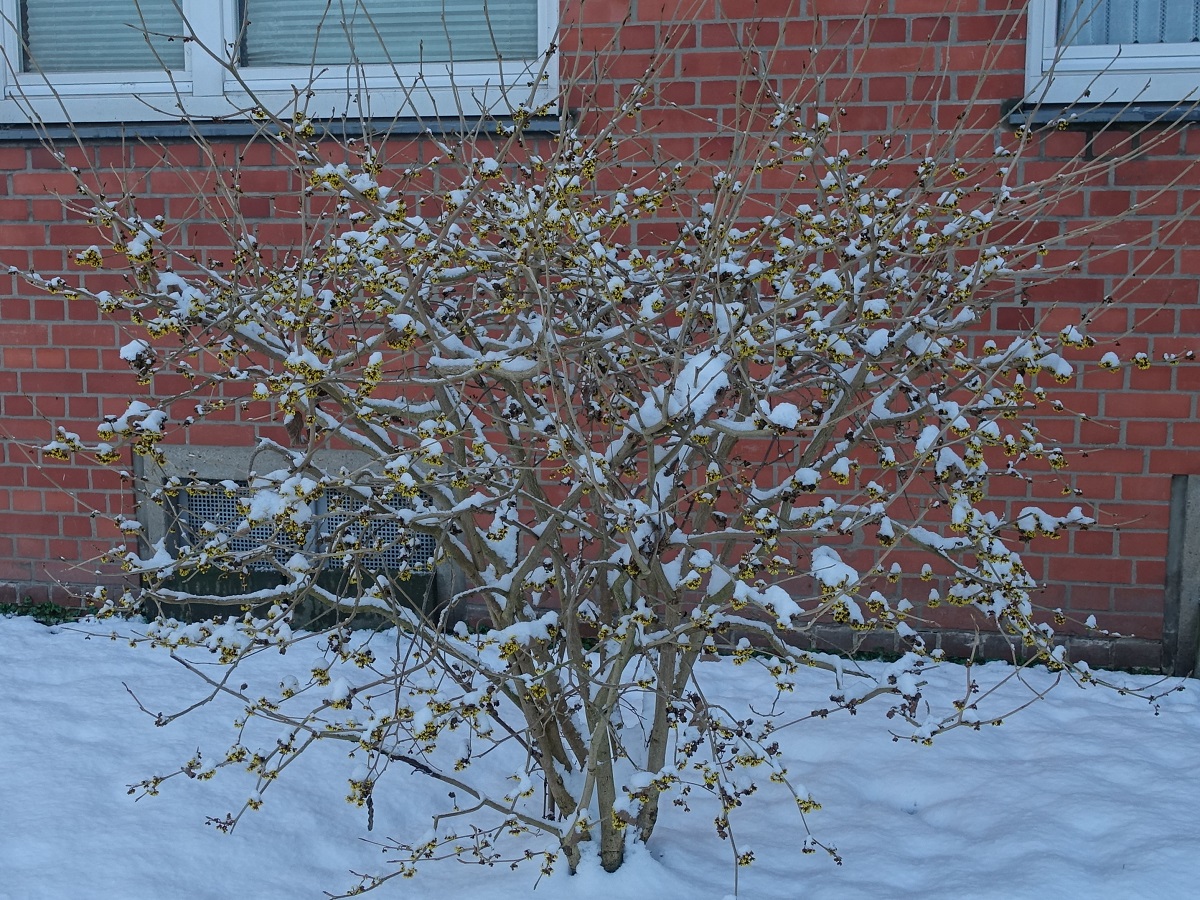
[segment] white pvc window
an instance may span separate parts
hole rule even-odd
[[[149,121],[240,117],[258,103],[282,112],[299,94],[313,117],[454,117],[488,111],[502,114],[520,104],[544,104],[556,95],[556,71],[544,61],[557,24],[557,0],[0,0],[0,49],[5,67],[0,72],[0,121],[86,122]]]
[[[1191,102],[1200,99],[1200,0],[1030,0],[1028,29],[1026,101],[1056,104],[1074,104]]]

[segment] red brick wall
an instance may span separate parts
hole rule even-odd
[[[964,122],[963,142],[989,149],[1008,132],[1006,110],[1023,92],[1024,24],[1006,0],[724,0],[587,0],[580,15],[568,12],[561,63],[574,107],[611,104],[649,71],[656,72],[655,91],[621,133],[631,159],[723,159],[732,145],[731,129],[758,121],[745,108],[747,59],[766,62],[771,87],[785,94],[799,85],[812,88],[819,107],[836,114],[844,147],[875,146],[878,135],[891,136],[894,151],[921,155],[926,142]],[[105,516],[131,508],[130,490],[114,470],[43,460],[37,450],[59,424],[90,438],[98,414],[121,411],[136,391],[133,376],[117,357],[122,330],[83,303],[37,294],[7,274],[0,281],[0,599],[26,593],[41,596],[53,582],[90,586],[97,578],[94,560],[113,536]],[[1155,358],[1189,349],[1200,326],[1198,184],[1188,169],[1200,150],[1200,127],[1181,127],[1169,135],[1117,125],[1054,131],[1035,139],[1016,172],[1021,183],[1054,176],[1079,155],[1135,139],[1142,156],[1079,176],[1079,190],[1031,228],[1042,239],[1090,249],[1083,269],[1071,279],[1028,292],[1029,306],[997,306],[988,325],[999,335],[1045,319],[1056,329],[1110,296],[1118,301],[1100,313],[1090,333],[1119,341],[1123,356],[1141,350]],[[1045,602],[1083,617],[1095,613],[1107,628],[1148,638],[1161,637],[1170,479],[1174,474],[1200,474],[1200,429],[1195,410],[1200,368],[1156,364],[1148,370],[1088,371],[1062,395],[1071,411],[1046,424],[1051,438],[1079,449],[1065,475],[1031,492],[1062,502],[1063,488],[1098,506],[1102,528],[1030,544],[1026,562],[1046,583]],[[48,152],[35,144],[0,143],[0,262],[81,277],[69,255],[98,240],[77,218],[65,212],[53,193],[72,194],[75,182]],[[158,148],[91,141],[84,160],[101,170],[127,167],[199,254],[221,246],[222,236],[195,201],[195,186],[208,177],[199,149],[185,139]],[[293,241],[291,177],[264,142],[244,149],[233,142],[215,148],[217,160],[239,169],[243,214],[264,243]],[[223,424],[209,424],[189,438],[200,443],[246,443],[234,409]],[[796,186],[792,177],[765,171],[753,184],[768,203]],[[1032,489],[1016,481],[995,483],[1014,507],[1022,506]],[[1132,209],[1122,225],[1084,234],[1090,222]],[[429,149],[409,140],[393,150],[399,156],[427,153]],[[600,121],[583,115],[584,129]]]

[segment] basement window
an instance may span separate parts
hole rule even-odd
[[[460,571],[446,563],[436,564],[437,536],[405,526],[394,510],[412,507],[408,500],[389,500],[387,506],[366,502],[373,479],[361,478],[363,493],[345,489],[329,490],[307,501],[311,518],[299,529],[285,529],[270,521],[246,527],[246,502],[252,494],[245,473],[274,471],[287,461],[273,451],[238,448],[163,446],[163,466],[143,460],[137,473],[139,518],[146,552],[161,539],[169,549],[220,547],[242,564],[197,565],[171,579],[166,588],[201,596],[226,597],[274,588],[289,581],[288,563],[297,553],[321,568],[315,584],[345,601],[335,611],[314,596],[301,599],[293,624],[310,629],[351,617],[355,624],[377,627],[396,623],[373,601],[357,602],[366,585],[379,585],[385,605],[410,608],[428,616],[440,616],[462,588]],[[164,606],[163,614],[189,619],[238,614],[240,610],[225,603],[195,603]],[[321,451],[317,462],[328,471],[367,472],[367,457],[352,451]]]
[[[350,492],[334,491],[310,503],[315,517],[300,537],[272,523],[244,527],[246,506],[252,493],[245,484],[229,481],[201,488],[194,482],[172,491],[170,545],[175,554],[184,548],[201,549],[211,544],[246,562],[234,571],[226,564],[202,567],[171,579],[166,587],[195,595],[221,597],[271,589],[287,582],[286,567],[295,554],[324,560],[315,584],[346,601],[335,611],[316,598],[306,598],[299,603],[296,625],[307,628],[323,627],[353,611],[356,619],[367,625],[391,624],[387,617],[368,606],[354,607],[362,585],[385,582],[387,598],[427,614],[435,612],[437,595],[435,566],[436,542],[432,535],[403,528],[394,516],[355,500]],[[164,607],[164,614],[186,619],[226,616],[238,611],[219,603],[195,602]]]

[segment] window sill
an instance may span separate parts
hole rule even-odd
[[[1200,122],[1200,105],[1194,100],[1175,103],[1111,103],[1087,105],[1082,104],[1018,103],[1008,112],[1007,121],[1010,126],[1040,128],[1066,122],[1066,128],[1093,128],[1097,126],[1141,126],[1153,124],[1170,125],[1195,122]]]
[[[188,140],[198,137],[208,140],[237,140],[263,135],[267,130],[263,125],[248,121],[195,121],[191,122],[147,122],[52,124],[45,125],[21,124],[0,124],[0,144],[41,143],[46,140],[59,141],[70,139],[105,141],[142,140]],[[318,122],[327,137],[334,139],[361,137],[368,133],[377,137],[405,137],[425,134],[444,135],[461,133],[463,121],[457,117],[405,119],[373,119],[365,121],[332,121]],[[525,126],[525,132],[532,134],[558,134],[563,121],[557,116],[532,117]],[[490,123],[512,128],[512,118],[498,117]],[[477,120],[469,118],[466,123],[468,129],[474,129]]]

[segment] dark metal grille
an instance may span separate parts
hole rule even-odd
[[[387,601],[430,615],[436,614],[436,537],[406,527],[394,510],[414,507],[406,500],[370,503],[353,491],[332,490],[309,501],[313,519],[296,532],[270,522],[237,531],[246,518],[243,502],[254,494],[244,483],[227,481],[219,483],[174,484],[171,488],[174,509],[170,534],[176,549],[192,548],[192,564],[168,581],[168,586],[199,597],[223,598],[272,589],[290,580],[282,570],[293,555],[300,552],[314,565],[320,560],[321,571],[315,573],[317,585],[355,607],[350,613],[299,597],[294,626],[321,629],[345,617],[363,627],[385,627],[395,621],[369,607],[357,608],[362,585],[382,577],[388,579]],[[158,602],[161,614],[192,620],[230,614],[228,605],[200,599],[184,603]],[[206,545],[238,555],[260,553],[260,558],[235,572],[225,565],[203,566],[203,549]]]
[[[336,490],[327,494],[327,509],[322,524],[322,540],[339,543],[328,548],[336,553],[339,548],[357,547],[368,551],[356,555],[357,565],[370,571],[386,573],[408,570],[415,573],[432,572],[437,543],[432,535],[405,528],[396,517],[365,502],[351,492]],[[388,506],[412,510],[412,502],[388,500]],[[330,567],[343,566],[342,558],[336,555],[330,561]]]
[[[218,486],[184,489],[180,491],[178,503],[179,532],[176,538],[180,546],[203,547],[219,533],[225,534],[229,539],[222,544],[235,554],[249,553],[269,545],[275,545],[273,556],[278,563],[283,564],[295,553],[303,549],[299,543],[272,523],[257,525],[239,533],[237,528],[246,518],[239,509],[239,501],[251,497],[251,490],[242,484],[232,488]],[[260,559],[248,567],[254,571],[264,571],[274,569],[269,559]]]
[[[350,491],[333,490],[314,503],[320,538],[316,546],[302,546],[296,539],[272,523],[260,524],[239,532],[237,527],[246,519],[238,504],[253,494],[249,487],[239,484],[235,487],[181,488],[177,503],[179,528],[176,537],[177,545],[199,549],[220,534],[226,535],[221,544],[236,555],[250,553],[264,546],[275,546],[274,558],[282,566],[295,552],[318,551],[331,554],[325,568],[337,570],[345,567],[346,553],[353,551],[355,563],[359,568],[378,573],[389,573],[406,570],[414,574],[432,572],[437,540],[431,535],[407,528],[393,515],[367,503]],[[260,559],[248,567],[262,572],[273,568],[270,560]],[[388,506],[412,510],[413,504],[405,499],[389,500]]]

